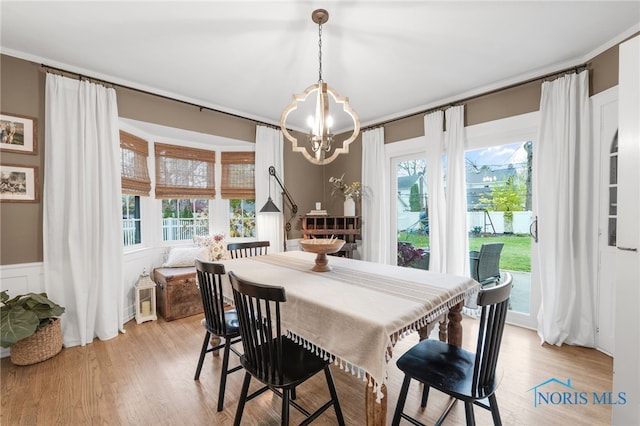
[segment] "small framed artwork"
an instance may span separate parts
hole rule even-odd
[[[37,155],[37,118],[11,114],[0,113],[0,150],[10,152],[29,154]]]
[[[38,202],[38,166],[31,166],[7,164],[0,164],[0,202]]]

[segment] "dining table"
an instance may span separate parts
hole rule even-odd
[[[411,332],[418,332],[444,317],[446,326],[440,330],[440,338],[460,347],[462,338],[461,312],[465,299],[479,291],[479,284],[469,277],[437,273],[419,269],[402,267],[340,257],[330,256],[330,270],[325,272],[312,271],[317,254],[301,251],[290,251],[259,256],[218,261],[224,265],[227,272],[232,271],[241,278],[257,283],[285,287],[287,301],[281,305],[281,322],[289,337],[310,350],[329,359],[341,369],[363,380],[365,388],[366,425],[385,425],[387,406],[386,387],[388,365],[396,342]],[[227,274],[225,275],[224,296],[227,303],[234,304]]]

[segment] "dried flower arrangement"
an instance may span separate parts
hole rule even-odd
[[[344,173],[340,178],[330,177],[329,181],[333,187],[331,194],[332,196],[339,191],[345,199],[354,199],[354,201],[358,201],[362,195],[362,187],[360,181],[355,181],[348,185],[344,182]]]

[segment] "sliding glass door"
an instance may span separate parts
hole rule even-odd
[[[510,309],[526,315],[530,314],[531,272],[531,241],[530,228],[532,220],[531,195],[531,177],[532,141],[522,141],[493,147],[470,150],[465,153],[467,190],[467,200],[469,235],[469,250],[479,252],[484,245],[492,243],[503,244],[499,259],[500,271],[509,272],[514,278],[514,286],[511,297]]]
[[[530,231],[535,229],[535,215],[532,211],[531,187],[535,177],[530,173],[535,154],[535,137],[537,129],[537,112],[496,121],[466,127],[467,138],[466,165],[467,187],[467,223],[470,251],[479,250],[484,243],[499,242],[504,244],[500,259],[500,272],[509,271],[514,277],[511,308],[508,317],[509,322],[531,328],[536,328],[536,318],[540,301],[536,258],[532,249],[534,245]],[[390,184],[389,211],[391,228],[390,249],[397,257],[390,262],[403,266],[427,269],[429,260],[429,213],[427,207],[426,157],[425,138],[421,137],[386,145],[388,162],[388,180]]]
[[[511,296],[508,322],[535,329],[539,300],[539,286],[534,284],[537,277],[535,267],[537,263],[534,255],[535,217],[532,207],[532,186],[533,182],[532,167],[535,153],[536,113],[468,127],[467,132],[468,149],[465,153],[467,192],[467,221],[470,251],[480,251],[484,243],[503,243],[499,261],[500,273],[509,272],[515,281]]]

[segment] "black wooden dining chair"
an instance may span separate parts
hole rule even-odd
[[[251,241],[253,242],[230,243],[227,245],[227,249],[230,254],[232,259],[239,258],[249,257],[262,255],[266,255],[270,245],[270,241]]]
[[[200,355],[194,380],[199,380],[205,356],[208,353],[224,349],[217,406],[217,411],[222,411],[223,407],[227,375],[242,368],[241,364],[229,370],[228,366],[231,350],[237,355],[242,355],[232,345],[241,341],[237,315],[235,310],[225,310],[225,304],[223,298],[221,278],[225,273],[225,265],[201,261],[196,258],[195,263],[201,297],[205,315],[204,325],[206,332]],[[223,343],[215,345],[210,343],[212,335],[224,339]]]
[[[451,401],[444,412],[435,424],[440,426],[458,400],[465,401],[466,425],[475,425],[473,408],[474,404],[491,411],[494,425],[502,425],[495,394],[499,382],[496,378],[496,368],[512,285],[512,275],[505,272],[504,282],[498,286],[480,289],[477,299],[477,304],[481,309],[477,345],[475,353],[453,345],[436,340],[426,339],[415,345],[399,358],[396,365],[405,375],[391,425],[398,426],[402,417],[415,425],[423,425],[418,420],[403,412],[411,380],[414,379],[424,384],[421,403],[422,409],[426,407],[429,390],[432,387],[451,396]]]
[[[331,361],[315,354],[283,335],[281,327],[280,304],[287,301],[284,287],[269,286],[247,281],[235,275],[230,270],[229,277],[231,282],[235,304],[237,310],[244,351],[239,360],[246,371],[243,385],[236,413],[234,425],[239,426],[242,418],[245,403],[269,389],[282,397],[281,425],[289,425],[289,407],[293,406],[308,418],[301,424],[308,424],[333,405],[338,424],[345,425],[329,366]],[[296,387],[323,370],[324,372],[331,399],[312,414],[294,401]],[[251,377],[266,385],[248,395]]]

